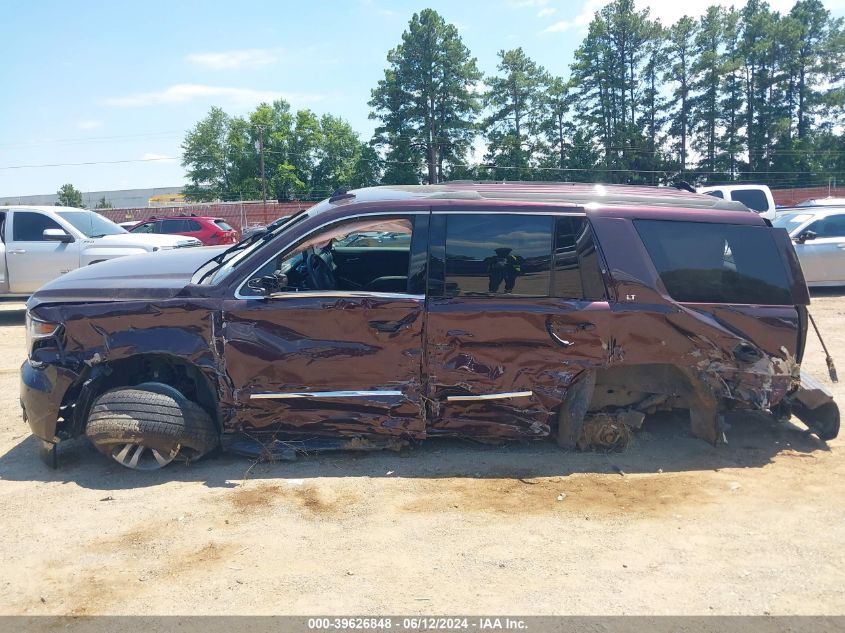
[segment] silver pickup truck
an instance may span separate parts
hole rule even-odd
[[[50,280],[77,268],[118,257],[184,247],[203,246],[199,240],[188,236],[155,234],[132,234],[101,215],[88,210],[66,207],[34,206],[0,206],[0,296],[28,296]]]

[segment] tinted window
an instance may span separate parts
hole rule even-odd
[[[731,194],[733,200],[741,202],[750,209],[760,212],[768,210],[769,206],[768,200],[764,192],[757,190],[734,190]]]
[[[815,232],[818,238],[835,237],[845,237],[845,215],[837,215],[828,217],[817,221],[808,226],[806,230]]]
[[[152,222],[148,222],[137,226],[130,231],[136,233],[151,233],[155,232],[156,223]]]
[[[43,214],[31,212],[23,212],[15,211],[13,221],[13,241],[44,241],[43,236],[43,231],[47,229],[59,229],[63,228],[57,222]]]
[[[233,231],[232,227],[222,220],[214,220],[214,222],[221,230],[226,231]]]
[[[182,232],[194,232],[201,231],[202,227],[200,223],[196,221],[192,220],[183,220],[183,227]]]
[[[166,219],[168,220],[161,220],[159,232],[171,234],[185,232],[185,222],[180,219]]]
[[[445,294],[449,296],[464,295],[492,295],[511,294],[517,296],[548,296],[550,284],[550,265],[552,246],[552,217],[523,215],[477,215],[448,215],[446,223],[446,237]]]
[[[556,234],[552,294],[557,297],[575,299],[602,300],[606,298],[605,288],[600,269],[598,255],[588,222],[582,217],[558,217],[556,221]]]
[[[765,227],[672,221],[640,220],[634,223],[669,293],[675,300],[688,302],[787,305],[792,303],[786,269],[769,228]]]

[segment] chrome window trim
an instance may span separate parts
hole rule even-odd
[[[383,390],[373,390],[369,391],[337,391],[315,392],[278,392],[250,394],[250,400],[265,399],[284,399],[335,398],[374,397],[388,397],[403,396],[403,391]]]
[[[354,291],[310,291],[279,293],[263,297],[237,297],[244,299],[278,300],[283,299],[310,298],[367,298],[398,299],[409,299],[421,301],[425,299],[424,295],[401,293]]]
[[[391,217],[417,215],[427,215],[431,212],[429,208],[424,210],[413,210],[402,212],[398,211],[370,213],[363,213],[325,222],[317,226],[297,240],[288,243],[275,253],[285,252],[297,243],[305,240],[318,231],[330,225],[357,219],[365,219],[371,217]],[[235,291],[235,299],[265,299],[265,297],[253,295],[242,295],[241,290],[255,274],[269,262],[276,255],[271,255],[248,275]],[[326,295],[327,291],[304,291],[290,294],[301,296],[348,296],[350,295],[338,294],[346,291],[333,291]],[[366,293],[366,296],[390,295],[395,293]],[[278,298],[289,293],[279,293],[272,298]],[[417,297],[414,295],[398,294],[404,297]]]
[[[447,402],[456,402],[479,401],[502,399],[515,398],[529,397],[533,396],[533,391],[522,391],[518,392],[509,392],[478,395],[463,395],[449,396],[446,398]]]
[[[586,211],[520,211],[486,210],[435,210],[431,210],[433,215],[469,215],[473,214],[494,215],[514,215],[519,216],[523,215],[544,216],[569,216],[586,217]]]

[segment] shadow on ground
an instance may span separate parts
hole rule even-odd
[[[770,463],[782,451],[805,453],[830,450],[826,444],[799,427],[789,423],[776,423],[763,414],[746,414],[729,416],[728,444],[715,447],[691,436],[687,429],[686,416],[666,415],[649,417],[629,448],[622,453],[564,452],[549,440],[491,446],[454,440],[432,439],[402,454],[389,451],[328,453],[302,457],[294,462],[258,463],[230,454],[213,455],[192,464],[174,464],[161,471],[149,472],[129,471],[100,454],[83,438],[59,445],[59,470],[52,470],[38,459],[35,438],[27,437],[0,457],[0,479],[16,481],[71,482],[85,488],[107,490],[130,489],[157,485],[172,481],[198,481],[210,487],[234,488],[244,479],[263,480],[285,478],[350,477],[394,477],[421,478],[503,478],[524,479],[570,475],[583,472],[613,474],[698,471],[728,468],[758,468]]]
[[[19,308],[16,303],[15,308],[10,308],[0,305],[0,326],[24,326],[26,310],[21,303]]]

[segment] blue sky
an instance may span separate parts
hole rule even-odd
[[[84,191],[181,185],[184,177],[178,158],[183,134],[215,104],[234,114],[244,114],[260,102],[284,96],[294,107],[332,113],[346,118],[365,139],[373,130],[366,105],[371,89],[382,75],[387,51],[398,43],[412,13],[431,6],[456,26],[485,74],[495,72],[497,51],[519,46],[551,72],[564,76],[592,15],[607,0],[461,0],[420,2],[379,0],[285,1],[154,0],[117,2],[0,0],[4,57],[0,65],[0,83],[5,89],[0,102],[0,197],[52,192],[67,181]],[[639,0],[666,24],[686,13],[697,17],[713,0]],[[826,0],[825,5],[837,16],[845,15],[845,0]],[[791,0],[772,0],[773,8],[786,12]]]

